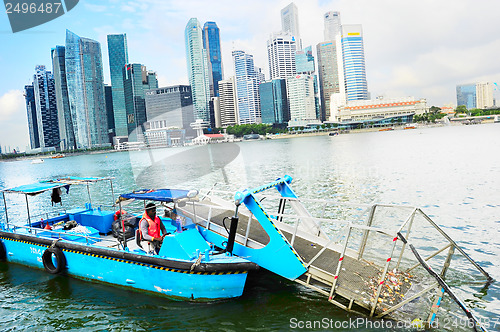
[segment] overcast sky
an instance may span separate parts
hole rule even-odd
[[[137,0],[131,1],[107,0],[81,0],[75,8],[63,16],[36,28],[12,34],[5,10],[0,13],[0,145],[25,148],[29,143],[25,102],[22,94],[24,85],[31,83],[35,65],[44,64],[51,70],[50,49],[56,45],[65,45],[65,28],[81,36],[98,40],[102,47],[105,82],[110,83],[106,34],[127,33],[129,62],[146,64],[147,69],[157,71],[160,86],[175,84],[188,84],[184,42],[184,28],[190,17],[197,17],[202,25],[207,21],[215,21],[220,28],[225,78],[233,73],[231,54],[232,49],[242,49],[254,55],[255,64],[263,69],[269,78],[266,50],[266,42],[270,34],[281,29],[280,10],[289,4],[290,0],[254,0],[250,1],[232,0]],[[456,104],[456,85],[481,81],[500,82],[500,1],[492,0],[331,0],[294,0],[299,12],[299,23],[303,46],[315,45],[323,40],[323,14],[331,10],[340,11],[342,24],[362,24],[363,28],[368,88],[372,96],[398,97],[411,96],[427,99],[429,105]]]

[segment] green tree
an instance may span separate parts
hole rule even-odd
[[[456,107],[455,112],[458,113],[467,113],[468,111],[465,105],[460,105]]]

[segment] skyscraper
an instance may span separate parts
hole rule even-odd
[[[314,78],[310,75],[295,75],[297,76],[286,78],[286,87],[289,104],[290,114],[290,119],[289,126],[293,126],[294,124],[303,125],[307,122],[316,120],[316,111],[314,89]]]
[[[309,75],[313,76],[315,102],[316,116],[317,120],[321,118],[321,113],[319,93],[319,89],[318,78],[315,72],[315,63],[312,48],[312,46],[308,46],[302,50],[298,50],[295,57],[296,61],[296,74]]]
[[[51,50],[53,73],[54,76],[58,115],[59,133],[61,141],[61,145],[62,149],[76,149],[76,144],[70,106],[69,101],[68,88],[66,76],[65,51],[65,46],[57,46]]]
[[[286,85],[286,79],[274,79],[269,81],[264,82],[259,85],[259,90],[261,106],[262,123],[271,124],[284,124],[290,120],[289,109]]]
[[[324,41],[331,41],[335,40],[336,36],[341,34],[341,25],[340,12],[336,11],[330,11],[324,14]]]
[[[113,138],[115,131],[113,103],[112,94],[112,86],[105,84],[104,88],[105,94],[105,98],[106,110],[108,126],[108,133],[109,143],[113,142]]]
[[[366,76],[365,62],[362,27],[359,23],[355,25],[342,25],[342,53],[344,72],[346,97],[347,101],[362,100],[368,99],[368,90]]]
[[[220,31],[218,27],[215,22],[205,22],[203,29],[203,46],[207,53],[208,59],[208,67],[209,79],[210,93],[210,97],[219,96],[219,91],[218,82],[223,79],[223,73],[221,53],[220,40]]]
[[[494,105],[493,90],[493,84],[490,82],[482,82],[476,84],[476,105],[478,109],[483,109],[491,107],[495,106]]]
[[[123,84],[123,69],[125,64],[129,63],[128,58],[127,39],[125,34],[113,34],[107,36],[108,49],[110,73],[113,105],[114,121],[114,134],[117,136],[128,136],[127,122]]]
[[[190,85],[177,85],[152,89],[145,92],[146,112],[147,121],[151,129],[158,128],[177,128],[184,129],[187,136],[194,137],[196,133],[189,125],[194,122],[194,116],[191,89]]]
[[[155,72],[147,71],[146,67],[140,64],[135,63],[133,64],[126,64],[123,70],[123,81],[125,101],[127,124],[128,137],[131,142],[143,141],[143,135],[145,128],[142,127],[147,120],[145,98],[145,91],[158,88],[158,84]]]
[[[296,45],[294,37],[289,33],[279,32],[281,33],[273,33],[267,43],[268,58],[270,74],[270,79],[291,77],[295,75],[296,71],[295,57]]]
[[[68,93],[71,111],[71,115],[77,148],[88,148],[100,146],[104,144],[108,144],[108,132],[107,117],[105,105],[102,58],[100,45],[97,41],[81,37],[66,29],[66,75],[68,87]]]
[[[239,124],[261,123],[260,103],[259,96],[258,87],[260,83],[258,71],[257,73],[254,66],[253,56],[241,50],[233,50],[232,55],[234,64],[236,80],[236,86],[237,106],[239,118]]]
[[[191,87],[195,112],[195,119],[199,119],[210,122],[209,113],[210,90],[207,55],[203,45],[202,30],[198,20],[195,18],[191,18],[188,22],[185,29],[185,36],[188,76]]]
[[[300,36],[299,25],[298,14],[298,10],[295,4],[293,2],[281,10],[281,14],[282,32],[289,32],[295,39],[298,45],[298,49],[302,49],[302,44]]]
[[[340,94],[342,100],[345,100],[344,67],[343,69],[342,54],[342,48],[339,35],[335,40],[317,44],[317,51],[319,79],[321,90],[321,113],[320,120],[322,121],[329,120],[331,115],[330,106],[330,102],[332,94]]]
[[[457,97],[457,104],[458,106],[463,105],[469,110],[475,108],[476,108],[476,85],[474,84],[466,84],[462,85],[457,85],[456,89]]]
[[[233,76],[228,79],[220,81],[219,84],[219,90],[220,92],[219,97],[220,119],[220,126],[223,127],[232,126],[238,124],[237,100],[236,96],[235,77]]]
[[[27,114],[29,134],[30,140],[30,145],[31,149],[35,149],[40,147],[40,143],[38,133],[38,123],[36,115],[36,107],[35,100],[34,89],[33,85],[26,85],[24,88],[24,95],[26,103]]]
[[[40,146],[41,148],[50,147],[57,147],[60,141],[56,97],[54,77],[50,71],[46,71],[45,66],[41,65],[35,67],[36,72],[34,76],[33,84],[36,109],[36,116]]]

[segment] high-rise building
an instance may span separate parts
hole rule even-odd
[[[191,90],[191,87],[187,85],[176,85],[148,90],[145,94],[147,125],[148,129],[167,128],[175,128],[184,129],[187,137],[195,137],[195,132],[189,125],[195,121]]]
[[[286,79],[275,79],[264,82],[259,85],[259,89],[261,108],[262,123],[271,124],[284,124],[290,120],[288,101],[286,86]]]
[[[57,46],[51,50],[52,63],[55,86],[57,105],[59,132],[61,143],[60,145],[63,150],[70,149],[75,149],[76,145],[69,101],[68,88],[66,76],[65,50],[65,46]]]
[[[341,41],[342,45],[342,54],[344,71],[345,87],[347,101],[362,100],[368,100],[368,90],[366,76],[365,61],[362,26],[358,24],[355,25],[342,25],[342,37]]]
[[[238,119],[237,102],[235,81],[235,77],[233,76],[228,79],[220,81],[219,84],[219,101],[220,125],[217,127],[224,127],[233,126],[238,124]]]
[[[115,131],[114,113],[113,106],[112,90],[112,86],[110,85],[105,84],[104,88],[105,94],[105,100],[106,110],[108,125],[108,134],[109,142],[112,144]]]
[[[30,140],[30,145],[31,149],[35,149],[40,147],[40,144],[38,132],[38,126],[35,98],[33,85],[26,85],[24,88],[24,95],[26,103],[27,114],[29,134]]]
[[[337,35],[341,35],[341,23],[340,12],[336,11],[330,11],[324,14],[324,40],[327,41],[332,41],[336,39]]]
[[[203,46],[202,30],[199,21],[195,18],[191,18],[188,22],[185,29],[185,36],[186,50],[188,73],[188,77],[191,88],[195,113],[195,119],[199,119],[210,122],[209,113],[210,90],[208,65],[208,61],[206,51]]]
[[[110,72],[112,95],[114,118],[114,134],[117,136],[128,136],[127,121],[124,92],[123,83],[123,69],[125,64],[129,63],[128,58],[128,51],[126,34],[114,34],[110,35],[107,35],[108,51]]]
[[[208,59],[208,67],[209,79],[210,93],[210,97],[219,96],[219,89],[218,82],[223,79],[223,72],[221,51],[220,40],[220,30],[215,22],[205,22],[203,29],[203,46],[207,53]]]
[[[36,72],[34,76],[33,84],[36,109],[36,118],[37,122],[40,147],[44,148],[53,147],[58,147],[60,140],[56,96],[54,77],[50,71],[46,71],[45,66],[40,65],[35,68]]]
[[[87,148],[96,147],[108,144],[108,128],[105,104],[102,58],[100,43],[94,40],[81,37],[66,29],[66,51],[65,56],[66,74],[70,107],[74,133],[77,148]]]
[[[237,109],[238,109],[239,124],[261,123],[260,103],[259,96],[258,87],[260,83],[260,77],[259,72],[255,70],[253,56],[241,50],[234,50],[232,53],[235,71],[236,83]]]
[[[340,41],[340,36],[337,36],[336,40],[319,43],[317,46],[318,70],[319,74],[319,83],[321,92],[320,96],[321,100],[321,113],[320,120],[322,121],[329,120],[331,115],[330,108],[330,102],[332,94],[340,94],[342,100],[345,100],[345,95],[344,72],[342,58],[342,49]]]
[[[145,66],[137,63],[132,64],[126,64],[123,69],[123,81],[127,123],[129,142],[143,142],[144,124],[147,120],[146,112],[145,91],[148,90],[158,88],[156,76],[155,72],[148,72]]]
[[[493,84],[490,82],[482,82],[476,84],[476,107],[479,109],[483,109],[495,106],[494,104],[493,91]]]
[[[295,57],[296,61],[296,74],[303,75],[310,75],[313,77],[314,89],[315,100],[316,118],[319,119],[321,118],[321,109],[320,104],[319,89],[318,78],[315,72],[315,63],[312,48],[312,46],[308,46],[302,50],[298,50]]]
[[[291,77],[295,75],[296,71],[295,55],[296,51],[296,44],[294,36],[287,32],[281,32],[277,33],[273,33],[267,43],[268,58],[270,74],[270,79]]]
[[[286,78],[286,87],[289,104],[290,114],[290,119],[289,126],[293,126],[294,123],[301,124],[307,122],[316,120],[316,111],[314,89],[314,77],[310,75],[295,75],[297,76]]]
[[[456,89],[457,95],[457,105],[465,105],[467,109],[472,109],[476,108],[476,85],[474,84],[466,84],[464,85],[457,85]]]
[[[298,11],[296,6],[293,2],[281,10],[281,15],[282,31],[290,33],[295,39],[299,49],[303,48],[302,47],[299,28]]]

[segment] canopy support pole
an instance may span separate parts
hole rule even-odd
[[[9,228],[9,221],[8,217],[7,208],[5,194],[6,193],[2,192],[3,199],[5,210],[6,220],[6,224],[8,230]]]
[[[25,194],[26,204],[27,208],[28,220],[29,226],[29,230],[30,234],[32,232],[31,225],[31,220],[29,208],[28,199],[28,195]]]
[[[89,183],[87,181],[87,188],[89,200],[90,205],[92,205],[90,191],[89,187]]]
[[[112,200],[113,204],[115,204],[114,193],[113,185],[112,180],[113,179],[110,179],[110,184],[112,196]],[[121,208],[120,209],[121,211]]]

